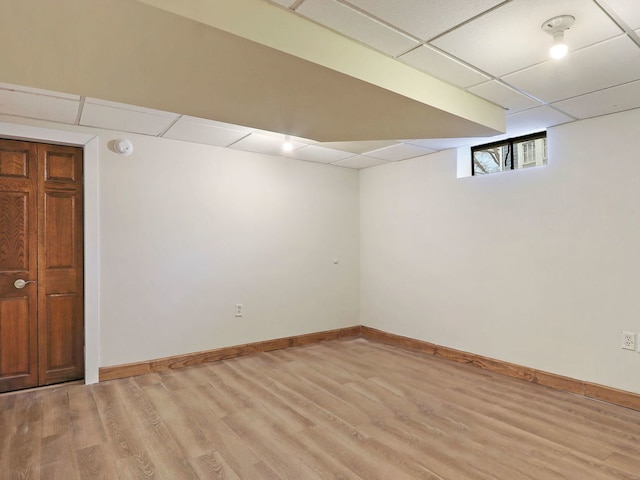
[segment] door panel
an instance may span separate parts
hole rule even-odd
[[[39,214],[38,268],[40,283],[38,288],[40,381],[42,385],[83,378],[84,374],[83,266],[82,183],[82,150],[78,148],[48,145],[40,145],[38,151],[39,165],[43,167],[43,174],[39,176],[38,208]]]
[[[29,232],[28,228],[29,214],[28,208],[30,199],[29,192],[0,192],[0,267],[5,272],[23,272],[29,270],[27,245]]]
[[[74,192],[45,192],[45,202],[44,213],[45,217],[46,259],[46,269],[73,269],[76,265],[75,253],[76,253],[74,242],[69,241],[70,238],[74,238],[75,234],[74,230],[76,206],[75,207],[76,195]]]
[[[36,195],[37,175],[37,146],[26,142],[0,140],[0,392],[37,386],[38,377],[37,284],[29,283],[22,289],[18,289],[13,285],[17,279],[32,280],[37,279],[37,199]]]
[[[0,334],[0,367],[5,378],[12,378],[28,376],[32,369],[30,358],[35,351],[31,344],[31,340],[35,338],[35,330],[29,327],[29,300],[28,296],[17,297],[0,299],[0,323],[1,327]]]
[[[80,360],[76,356],[73,348],[67,348],[71,345],[75,344],[77,334],[79,333],[75,327],[78,321],[77,302],[77,295],[73,294],[54,294],[52,295],[47,295],[47,313],[48,317],[47,330],[47,335],[49,342],[47,365],[50,371],[56,371],[58,375],[63,371],[74,369]]]
[[[78,159],[77,152],[58,150],[53,152],[50,148],[45,158],[46,162],[45,167],[45,180],[48,182],[55,182],[59,184],[76,185],[79,162],[81,162],[81,158]]]
[[[28,178],[29,164],[29,149],[15,151],[14,148],[21,148],[21,145],[17,142],[11,142],[15,145],[12,147],[4,143],[4,149],[0,151],[0,176],[7,178],[11,177],[24,178]]]

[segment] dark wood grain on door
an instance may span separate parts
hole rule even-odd
[[[82,378],[84,373],[83,284],[82,150],[78,148],[52,145],[40,145],[38,151],[38,163],[41,170],[38,183],[38,267],[40,284],[38,289],[39,335],[39,356],[40,384],[44,385]]]
[[[83,263],[82,148],[48,145],[9,140],[0,140],[0,392],[78,379],[84,377]],[[16,289],[14,282],[19,279],[32,282]]]
[[[35,283],[28,284],[22,289],[18,289],[13,285],[17,279],[32,280],[37,278],[37,146],[26,142],[0,140],[0,392],[30,387],[38,385],[37,312],[37,287]]]

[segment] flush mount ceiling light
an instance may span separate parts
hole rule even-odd
[[[563,58],[568,53],[568,47],[564,40],[564,31],[570,28],[575,23],[575,17],[568,15],[560,15],[552,18],[544,22],[541,27],[542,30],[553,36],[553,44],[549,52],[551,57],[555,59]]]
[[[286,152],[291,152],[293,149],[293,144],[291,141],[289,136],[287,134],[284,138],[284,141],[282,145],[282,149]]]

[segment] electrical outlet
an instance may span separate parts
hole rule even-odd
[[[636,348],[636,333],[626,332],[622,331],[622,346],[621,344],[622,349],[624,349],[634,351]]]
[[[235,307],[235,317],[242,317],[243,315],[243,305],[241,304],[236,304]]]

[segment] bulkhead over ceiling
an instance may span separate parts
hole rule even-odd
[[[38,0],[3,0],[0,28],[0,62],[3,66],[2,82],[91,97],[294,135],[324,142],[336,141],[487,136],[504,131],[504,114],[500,107],[401,63],[301,17],[259,0],[109,0],[59,0],[51,3]],[[29,39],[16,48],[6,48],[24,36]]]

